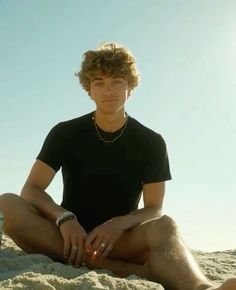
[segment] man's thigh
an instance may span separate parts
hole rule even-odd
[[[122,260],[141,264],[146,262],[147,258],[148,258],[149,250],[147,239],[148,231],[153,222],[153,219],[152,221],[148,221],[132,228],[132,229],[126,231],[123,235],[116,243],[111,254],[111,258],[122,259]]]

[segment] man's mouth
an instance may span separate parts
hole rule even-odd
[[[117,99],[106,99],[102,101],[105,102],[110,102],[108,103],[113,102],[117,101]]]

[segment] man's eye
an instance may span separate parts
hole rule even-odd
[[[96,84],[95,82],[95,86],[102,86],[103,83],[101,82],[97,82]]]

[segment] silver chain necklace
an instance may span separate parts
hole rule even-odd
[[[96,123],[95,116],[94,114],[92,118],[94,120],[94,124],[97,135],[101,141],[103,141],[105,143],[114,143],[117,139],[121,137],[127,126],[128,120],[128,115],[126,112],[126,121],[124,125],[122,130],[121,130],[120,134],[116,136],[113,140],[105,140],[101,135],[98,129],[98,127]]]

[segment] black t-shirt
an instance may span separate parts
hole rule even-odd
[[[163,181],[171,179],[168,157],[165,143],[161,135],[144,126],[133,118],[129,116],[127,126],[121,136],[113,143],[105,143],[99,138],[95,129],[92,112],[81,117],[77,118],[57,124],[49,133],[37,158],[50,166],[57,172],[62,167],[63,183],[64,185],[62,206],[68,210],[72,211],[77,217],[82,226],[88,231],[100,224],[113,217],[127,214],[137,208],[141,196],[143,184]],[[99,128],[100,133],[105,140],[113,140],[124,128],[120,128],[118,131],[111,133],[103,131]]]

